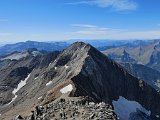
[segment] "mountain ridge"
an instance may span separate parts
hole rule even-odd
[[[18,97],[8,106],[4,105],[1,110],[2,116],[8,116],[12,117],[17,114],[25,114],[22,108],[26,108],[26,111],[32,110],[32,109],[42,102],[37,98],[42,97],[46,102],[50,99],[52,101],[64,94],[60,92],[62,86],[71,84],[73,88],[69,95],[70,97],[89,96],[95,102],[102,102],[102,101],[111,105],[113,100],[118,100],[120,96],[132,101],[136,101],[140,103],[143,107],[152,112],[152,116],[159,115],[160,107],[159,102],[160,96],[158,92],[153,88],[142,80],[140,80],[135,77],[131,75],[120,65],[107,57],[95,48],[88,44],[81,42],[76,42],[69,47],[60,52],[56,53],[54,51],[53,56],[48,54],[44,56],[40,57],[39,56],[35,57],[28,58],[28,61],[16,61],[15,65],[15,69],[17,68],[16,66],[26,67],[31,69],[30,75],[25,86],[20,89],[16,94]],[[11,89],[9,94],[13,94],[12,93]],[[4,81],[1,78],[0,81]],[[18,109],[12,109],[16,107]],[[55,89],[56,87],[56,93],[54,89]],[[8,103],[11,101],[12,97]],[[12,108],[9,110],[10,106]],[[4,107],[6,109],[3,111]],[[21,63],[25,62],[25,64]],[[16,111],[19,110],[19,112]]]
[[[124,62],[135,63],[145,65],[152,68],[158,70],[159,72],[159,62],[160,64],[159,60],[160,52],[159,45],[160,47],[160,41],[158,40],[154,40],[156,41],[151,42],[151,44],[136,46],[137,47],[128,46],[128,45],[112,48],[110,48],[106,50],[102,51],[103,53],[112,59],[118,62]],[[123,60],[124,54],[123,55],[124,51],[127,53],[130,59],[129,61],[125,61]]]
[[[0,56],[4,55],[9,54],[15,51],[21,52],[29,48],[35,48],[39,50],[50,51],[60,51],[69,46],[69,44],[65,42],[55,42],[51,43],[45,42],[29,41],[25,41],[27,42],[21,42],[13,44],[8,44],[0,47]]]

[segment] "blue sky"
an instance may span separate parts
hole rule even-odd
[[[159,13],[160,9],[160,0],[0,0],[0,43],[25,41],[28,40],[47,41],[51,41],[75,39],[114,39],[153,39],[160,38],[160,17]]]

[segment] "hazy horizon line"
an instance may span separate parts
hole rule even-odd
[[[31,41],[34,42],[42,42],[46,43],[55,42],[63,42],[76,41],[76,40],[79,41],[83,41],[81,42],[86,41],[138,41],[136,40],[140,41],[144,41],[155,40],[160,40],[160,38],[156,38],[158,39],[75,39],[61,40],[46,40],[48,41],[44,40],[24,40],[20,41],[6,42],[0,42],[0,46],[8,44],[14,44],[18,43]]]

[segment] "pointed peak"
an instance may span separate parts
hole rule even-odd
[[[72,44],[71,45],[71,46],[78,47],[91,46],[90,44],[82,42],[76,42]]]
[[[72,44],[67,48],[63,50],[67,52],[65,53],[75,53],[76,50],[77,52],[77,53],[81,51],[82,50],[88,51],[92,48],[94,48],[92,46],[83,42],[76,42]]]

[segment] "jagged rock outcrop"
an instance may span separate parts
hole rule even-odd
[[[124,50],[121,60],[123,62],[127,62],[132,63],[136,61],[134,59],[130,57],[129,53],[128,53]]]

